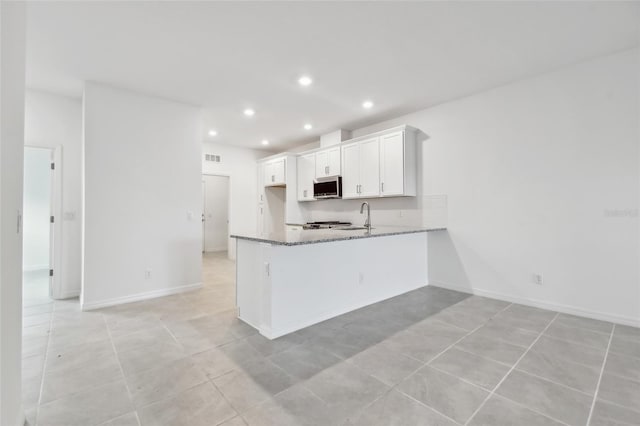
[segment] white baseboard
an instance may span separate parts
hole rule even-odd
[[[54,299],[57,300],[61,300],[75,298],[80,296],[80,290],[72,290],[74,291],[69,291],[61,294],[59,297],[55,297]]]
[[[176,287],[135,294],[116,298],[108,299],[96,302],[88,303],[82,303],[81,308],[84,312],[85,311],[112,306],[151,299],[191,291],[202,288],[202,282]]]
[[[45,264],[41,265],[35,265],[23,266],[23,272],[30,272],[42,270],[46,270],[50,269],[50,266],[48,264]]]
[[[629,317],[582,309],[578,307],[533,299],[505,294],[481,289],[465,287],[439,281],[431,281],[429,285],[452,290],[491,298],[538,308],[551,310],[563,313],[605,321],[629,326],[640,327],[640,318]]]

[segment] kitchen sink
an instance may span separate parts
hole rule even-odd
[[[349,231],[354,230],[366,230],[369,228],[362,226],[359,227],[355,226],[351,226],[353,227],[336,228],[334,229],[341,230],[345,230]],[[370,229],[374,229],[376,228],[372,228]]]

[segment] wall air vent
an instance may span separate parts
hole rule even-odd
[[[210,162],[221,163],[221,157],[220,155],[210,154],[205,154],[205,160]]]

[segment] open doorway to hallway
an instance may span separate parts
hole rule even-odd
[[[202,178],[203,210],[202,217],[203,230],[202,247],[202,253],[207,254],[214,253],[219,256],[228,256],[229,242],[229,189],[230,179],[228,176],[216,175],[208,175],[204,174]]]
[[[196,297],[199,301],[206,300],[208,313],[229,311],[235,309],[235,263],[229,259],[230,182],[230,176],[221,175],[203,174],[202,179],[203,208],[202,219],[202,251],[203,255],[202,274],[203,289],[199,291],[197,296],[190,295],[186,297]]]

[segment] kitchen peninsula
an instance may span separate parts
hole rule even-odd
[[[264,236],[238,235],[230,236],[237,239],[236,274],[238,317],[255,328],[267,338],[273,339],[325,320],[376,302],[402,294],[428,284],[427,257],[427,244],[428,232],[443,230],[411,227],[379,227],[368,229],[351,227],[341,229],[319,230],[285,230]]]

